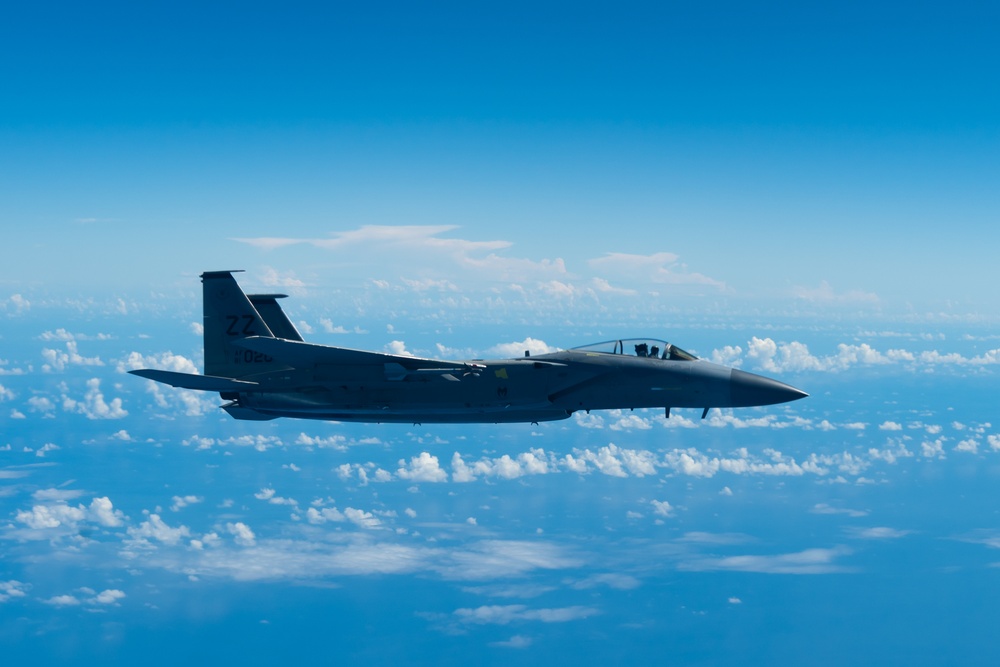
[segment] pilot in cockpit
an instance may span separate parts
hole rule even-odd
[[[647,343],[639,343],[635,345],[635,352],[638,357],[648,357],[649,355],[648,353],[649,351]]]

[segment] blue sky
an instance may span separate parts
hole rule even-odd
[[[558,661],[658,663],[669,654],[682,664],[883,662],[992,664],[998,529],[993,509],[1000,444],[996,403],[999,119],[997,10],[974,3],[769,3],[533,4],[379,3],[356,7],[245,3],[140,7],[125,3],[45,3],[7,9],[0,27],[0,217],[6,242],[0,277],[0,639],[5,655],[42,661],[132,663],[153,653],[166,665],[195,655],[250,664],[340,655],[377,664]],[[249,290],[288,291],[287,311],[311,341],[462,358],[632,336],[664,337],[702,356],[788,381],[812,394],[806,401],[767,409],[690,414],[603,413],[540,426],[423,427],[231,421],[212,396],[158,389],[123,372],[138,365],[200,370],[200,271],[245,268],[238,280]]]

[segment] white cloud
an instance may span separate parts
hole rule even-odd
[[[531,355],[547,354],[558,351],[559,348],[550,346],[543,341],[529,337],[522,340],[524,341],[498,344],[486,351],[486,355],[491,357],[506,358],[518,358],[524,356],[525,351],[529,351]]]
[[[13,580],[7,581],[0,581],[0,603],[4,603],[14,598],[21,598],[26,597],[28,586],[20,581]]]
[[[103,591],[92,598],[87,602],[103,605],[117,605],[120,600],[124,599],[126,595],[123,591],[116,589],[109,589]]]
[[[947,438],[941,437],[933,441],[923,441],[921,444],[921,455],[926,458],[934,458],[943,459],[945,456],[943,445],[946,439]]]
[[[152,513],[147,520],[142,522],[138,527],[130,527],[127,531],[134,545],[148,545],[150,539],[154,539],[164,544],[172,546],[178,544],[182,539],[190,537],[190,529],[182,525],[176,528],[172,528],[165,523],[158,514]]]
[[[36,457],[44,457],[48,452],[58,450],[62,448],[52,443],[46,443],[37,449],[35,453]]]
[[[385,351],[392,355],[412,357],[416,356],[407,350],[404,342],[399,340],[393,340],[384,347]]]
[[[262,284],[269,287],[276,287],[292,289],[300,293],[306,285],[303,281],[295,277],[293,272],[280,273],[275,269],[271,267],[265,267],[263,273],[259,275],[259,279]]]
[[[89,419],[121,419],[129,414],[122,406],[122,398],[113,398],[110,403],[106,402],[100,388],[100,378],[91,378],[87,383],[87,390],[82,401],[78,401],[63,394],[62,403],[63,410],[67,412],[73,412],[85,415]]]
[[[41,396],[33,396],[27,399],[27,403],[32,412],[38,412],[46,414],[50,414],[54,411],[55,407],[54,403],[49,398]]]
[[[333,233],[327,238],[280,238],[270,237],[233,239],[262,249],[271,250],[298,244],[306,244],[329,250],[349,251],[355,262],[367,262],[382,267],[399,267],[401,261],[420,256],[422,266],[435,266],[442,270],[452,267],[473,272],[486,279],[501,280],[520,279],[565,273],[565,266],[561,259],[539,261],[498,255],[496,251],[506,250],[513,245],[507,241],[473,241],[455,238],[445,238],[440,235],[456,230],[456,225],[402,225],[392,226],[366,225],[354,230]],[[431,279],[422,278],[414,281],[415,289],[426,289],[427,285],[448,284],[439,278]]]
[[[65,352],[48,348],[44,348],[41,353],[46,362],[42,367],[43,371],[48,372],[65,370],[69,366],[103,366],[104,362],[98,357],[84,357],[79,354],[76,340],[69,340],[65,342],[66,348]]]
[[[41,601],[45,604],[62,607],[75,606],[79,606],[82,601],[71,595],[60,595]]]
[[[462,608],[455,611],[454,616],[457,621],[464,624],[488,624],[505,625],[516,622],[531,621],[537,621],[545,623],[557,623],[566,622],[588,618],[600,612],[594,607],[576,606],[557,608],[547,608],[531,609],[524,605],[491,605],[474,608]]]
[[[591,268],[642,283],[656,283],[674,285],[699,285],[712,287],[723,291],[726,287],[725,283],[708,277],[699,273],[689,272],[686,266],[678,262],[679,257],[675,254],[667,252],[661,252],[650,255],[643,255],[609,252],[602,257],[588,260],[588,264]]]
[[[890,539],[896,539],[907,536],[913,532],[909,530],[902,530],[885,527],[871,527],[869,528],[850,528],[849,532],[855,537],[863,539],[881,540]]]
[[[259,492],[254,494],[254,497],[260,500],[264,500],[271,504],[280,505],[285,505],[294,506],[298,504],[294,499],[281,497],[276,495],[276,491],[272,488],[266,487]]]
[[[399,459],[397,475],[402,479],[417,482],[442,482],[447,481],[448,474],[440,467],[438,458],[422,451],[419,456],[411,458],[408,465],[405,460]]]
[[[35,530],[61,529],[76,532],[80,523],[89,521],[105,527],[113,528],[122,526],[125,519],[123,512],[114,509],[111,500],[106,497],[93,498],[89,506],[81,504],[74,507],[62,501],[45,505],[35,505],[29,510],[19,510],[15,516],[15,520]],[[53,497],[50,493],[40,497]]]
[[[846,508],[835,508],[826,503],[817,503],[810,511],[811,513],[818,514],[828,514],[832,515],[843,514],[852,517],[858,518],[866,516],[870,513],[864,510],[857,510]]]
[[[848,549],[843,547],[828,548],[815,548],[793,553],[773,555],[743,555],[715,558],[697,558],[681,563],[679,568],[683,570],[702,571],[737,571],[782,574],[822,574],[851,571],[847,568],[836,564],[838,558],[853,553]]]
[[[860,304],[877,305],[880,301],[876,293],[853,290],[837,294],[827,281],[822,281],[818,288],[795,287],[792,292],[795,297],[808,301],[824,304],[832,303],[853,305]]]
[[[667,501],[650,500],[650,502],[654,508],[654,513],[660,516],[667,517],[672,517],[674,509],[672,505]]]
[[[244,522],[226,523],[226,530],[234,536],[235,543],[244,547],[253,547],[256,543],[256,538],[254,533]]]
[[[197,504],[203,502],[203,497],[192,495],[188,495],[184,496],[173,496],[172,499],[171,511],[176,512],[190,505]]]
[[[180,373],[199,374],[197,366],[189,359],[181,355],[177,355],[169,351],[147,355],[134,351],[129,353],[127,357],[117,363],[116,369],[120,374],[128,371],[148,368],[171,371]]]
[[[978,454],[979,441],[973,438],[961,440],[955,447],[954,450],[960,452],[964,452],[974,454]]]
[[[13,307],[15,314],[20,314],[30,309],[31,306],[31,302],[20,294],[13,294],[4,304],[5,308],[8,302]]]

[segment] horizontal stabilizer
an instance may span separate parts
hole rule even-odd
[[[197,390],[223,392],[246,391],[256,387],[257,383],[238,380],[222,377],[193,374],[151,369],[130,370],[128,373],[176,387]]]

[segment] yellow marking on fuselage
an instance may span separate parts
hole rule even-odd
[[[502,368],[500,369],[495,371],[495,376],[500,379],[508,379],[506,368]]]

